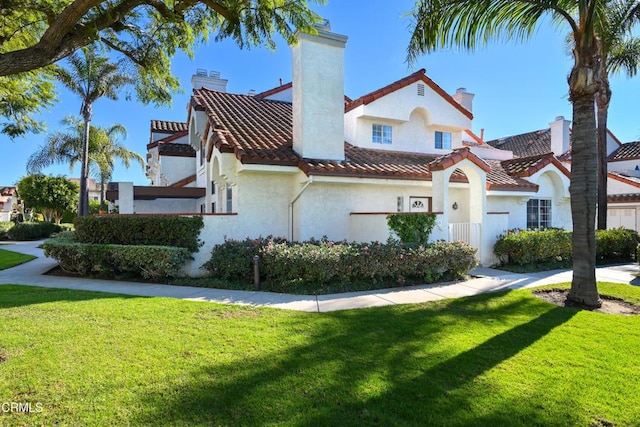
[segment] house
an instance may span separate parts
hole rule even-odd
[[[209,256],[211,246],[226,239],[274,235],[300,240],[325,236],[335,240],[384,241],[390,236],[385,217],[394,212],[433,212],[438,216],[432,239],[465,240],[477,248],[481,264],[490,265],[495,261],[492,249],[497,236],[510,228],[571,227],[569,196],[569,172],[551,152],[514,157],[512,152],[491,147],[472,132],[474,95],[461,88],[450,95],[421,70],[354,100],[344,96],[344,50],[348,37],[333,33],[328,25],[318,28],[318,35],[298,34],[298,43],[292,47],[294,81],[258,94],[231,94],[218,74],[193,76],[200,86],[194,87],[185,123],[152,121],[148,174],[154,186],[136,188],[130,183],[119,183],[108,192],[108,199],[118,201],[120,213],[201,212],[205,219],[204,245],[188,271],[193,275]]]
[[[612,132],[608,130],[607,147],[607,161],[608,169],[607,192],[608,196],[607,225],[609,229],[622,227],[640,231],[640,141],[622,144]],[[569,138],[570,134],[570,123],[560,115],[548,128],[489,141],[485,143],[495,148],[510,150],[517,157],[522,157],[549,152],[553,152],[556,157],[570,170],[571,162]]]
[[[11,217],[11,213],[13,209],[17,206],[18,201],[17,188],[14,186],[0,186],[0,222],[6,222],[10,221]]]
[[[100,201],[100,194],[101,190],[100,188],[100,184],[95,181],[97,180],[88,177],[87,182],[87,189],[89,197],[89,200]],[[73,182],[80,186],[80,178],[69,178],[69,181]]]

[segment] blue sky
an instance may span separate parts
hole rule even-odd
[[[422,56],[411,69],[405,61],[409,21],[404,15],[414,4],[413,0],[380,1],[352,0],[346,1],[330,0],[326,6],[314,6],[315,10],[331,22],[332,31],[349,37],[345,52],[345,95],[356,98],[399,79],[421,68],[426,68],[428,76],[450,94],[462,86],[475,95],[473,131],[479,134],[484,127],[486,140],[545,128],[560,114],[571,120],[571,107],[567,99],[566,77],[572,62],[564,50],[564,30],[548,24],[542,25],[532,39],[524,43],[493,43],[472,53],[449,50]],[[277,86],[280,80],[291,82],[291,55],[289,47],[281,39],[275,52],[256,47],[242,51],[231,41],[214,42],[198,47],[193,61],[181,54],[174,59],[172,69],[183,85],[185,93],[176,95],[172,107],[156,108],[125,100],[116,102],[101,100],[94,105],[94,124],[107,126],[118,122],[127,128],[128,134],[125,145],[145,157],[151,119],[185,121],[191,77],[198,68],[220,71],[222,78],[229,79],[228,92],[245,93],[252,89],[260,92]],[[619,76],[611,79],[613,94],[608,126],[622,142],[640,140],[640,123],[637,119],[637,102],[640,80]],[[0,169],[0,185],[12,185],[24,175],[27,158],[45,141],[46,133],[12,140],[0,136],[3,163]],[[42,115],[50,133],[60,128],[59,121],[68,114],[78,114],[80,105],[78,98],[61,88],[58,104]],[[132,181],[137,185],[149,185],[143,170],[136,165],[127,170],[119,164],[114,173],[114,181]],[[46,173],[79,176],[79,167],[71,173],[67,165],[47,168]]]

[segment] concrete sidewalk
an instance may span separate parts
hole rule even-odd
[[[432,285],[422,285],[399,288],[327,295],[296,295],[261,292],[225,290],[158,284],[101,280],[42,275],[58,264],[55,260],[44,257],[43,250],[38,248],[42,241],[35,242],[14,242],[0,247],[9,250],[37,256],[38,258],[26,263],[0,272],[0,284],[13,284],[103,292],[150,297],[165,297],[197,301],[270,307],[309,312],[321,312],[423,302],[468,296],[494,291],[525,288],[571,281],[571,270],[558,270],[526,274],[517,274],[489,268],[480,267],[471,271],[472,278],[465,281]],[[597,268],[597,280],[640,285],[640,280],[633,275],[639,271],[637,263]]]

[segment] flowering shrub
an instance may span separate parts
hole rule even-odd
[[[442,242],[426,245],[405,245],[393,242],[383,244],[378,242],[364,243],[333,242],[328,240],[313,240],[301,243],[290,243],[282,239],[266,239],[229,240],[213,248],[211,260],[202,266],[217,278],[249,283],[253,277],[252,258],[258,254],[261,259],[261,276],[265,280],[264,289],[277,292],[285,292],[293,285],[306,285],[316,287],[338,283],[342,284],[366,281],[373,283],[390,282],[402,285],[408,282],[430,283],[438,280],[464,277],[476,264],[475,249],[461,242],[447,243]]]
[[[402,243],[409,244],[422,244],[427,243],[430,235],[436,223],[436,215],[431,213],[400,213],[386,216],[388,226],[398,237]]]

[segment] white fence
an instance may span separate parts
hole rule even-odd
[[[478,258],[480,258],[481,238],[481,223],[449,223],[449,241],[461,241],[466,243],[478,250]]]

